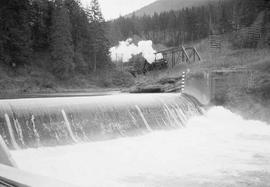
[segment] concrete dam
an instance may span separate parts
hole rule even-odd
[[[236,72],[228,72],[234,74],[233,81],[222,81],[231,78],[227,73],[214,72],[213,74],[207,74],[191,77],[186,81],[184,93],[130,94],[120,93],[113,95],[91,96],[82,95],[76,96],[5,99],[0,100],[0,185],[5,184],[9,186],[109,186],[147,186],[151,187],[162,186],[263,186],[269,185],[270,161],[269,139],[270,129],[265,122],[245,120],[240,116],[222,107],[213,106],[206,108],[202,104],[206,105],[211,101],[222,101],[221,93],[225,94],[231,86],[237,86],[239,75],[245,82],[247,74],[241,75]],[[232,82],[233,84],[220,86],[220,82]]]
[[[172,129],[184,127],[187,120],[191,117],[202,113],[202,109],[199,102],[193,97],[188,95],[179,94],[123,94],[107,96],[77,97],[41,98],[15,99],[0,100],[0,134],[9,148],[14,149],[36,148],[38,147],[64,145],[82,142],[94,141],[112,139],[118,137],[133,136],[161,129]]]

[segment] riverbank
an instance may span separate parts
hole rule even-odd
[[[0,68],[0,98],[11,98],[19,96],[36,95],[64,94],[91,93],[104,92],[119,91],[132,85],[133,85],[134,81],[132,77],[129,73],[124,72],[120,72],[114,68],[110,68],[101,70],[97,70],[97,72],[93,73],[86,74],[78,73],[72,75],[66,80],[60,80],[56,78],[50,72],[43,68],[40,68],[36,66],[26,67],[19,67],[14,71],[9,68],[2,65]]]
[[[234,112],[239,114],[247,119],[252,119],[270,122],[270,74],[270,49],[263,48],[261,49],[233,49],[229,42],[224,42],[221,51],[214,51],[210,50],[208,41],[204,40],[194,45],[202,56],[203,61],[188,65],[179,65],[171,70],[165,70],[157,72],[151,72],[144,76],[137,77],[135,85],[132,87],[131,92],[139,92],[142,90],[152,88],[156,90],[160,89],[164,92],[176,91],[176,92],[180,90],[182,72],[189,69],[188,79],[197,78],[198,80],[203,78],[204,75],[215,71],[236,72],[233,76],[229,74],[225,75],[230,78],[220,78],[222,79],[215,87],[215,93],[217,93],[218,97],[210,98],[210,105],[220,105],[225,107]]]
[[[197,45],[198,51],[199,49],[204,59],[210,59],[203,62],[201,66],[197,66],[193,68],[194,72],[199,72],[207,70],[226,69],[237,69],[244,70],[248,72],[248,77],[245,75],[241,75],[238,72],[238,76],[231,76],[234,78],[228,79],[224,79],[226,81],[219,83],[225,85],[229,85],[229,88],[222,94],[222,98],[223,102],[219,103],[221,105],[229,109],[234,112],[239,114],[247,119],[252,119],[265,121],[269,123],[270,121],[270,74],[269,76],[270,68],[270,48],[246,49],[232,49],[231,43],[227,42],[223,43],[223,47],[221,51],[214,53],[210,53],[204,42],[201,43]],[[215,105],[215,101],[213,101]]]
[[[88,75],[82,74],[77,74],[71,75],[69,79],[64,81],[58,80],[49,72],[38,66],[31,66],[31,69],[25,67],[16,69],[16,71],[12,71],[3,65],[0,69],[0,98],[6,98],[29,97],[40,97],[68,95],[76,95],[103,94],[117,91],[122,92],[142,93],[145,92],[180,92],[182,72],[189,69],[188,78],[202,79],[205,74],[214,71],[230,70],[235,69],[245,70],[251,73],[252,77],[247,79],[246,76],[239,76],[236,78],[224,79],[221,84],[229,88],[217,90],[215,91],[221,93],[216,99],[209,98],[211,105],[221,105],[242,116],[248,119],[254,119],[269,122],[270,110],[270,49],[232,49],[230,42],[224,42],[221,51],[211,51],[207,39],[193,45],[197,48],[203,60],[193,64],[185,65],[181,64],[170,70],[164,70],[149,72],[145,76],[141,75],[134,78],[129,73],[119,71],[113,68],[104,69]]]

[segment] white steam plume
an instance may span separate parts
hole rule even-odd
[[[151,40],[143,41],[138,42],[138,45],[135,45],[132,40],[131,38],[130,38],[125,41],[120,41],[118,46],[115,46],[110,49],[111,56],[111,60],[115,62],[121,61],[123,62],[127,62],[135,55],[142,54],[142,55],[149,63],[153,63],[155,60],[155,58],[160,59],[163,57],[161,56],[163,55],[159,54],[155,57],[155,51],[152,46],[153,44]]]

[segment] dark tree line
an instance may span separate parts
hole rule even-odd
[[[95,71],[98,68],[104,67],[109,61],[109,44],[105,34],[105,22],[102,16],[99,5],[98,0],[93,0],[87,8],[83,8],[79,0],[0,0],[0,63],[10,66],[14,68],[21,66],[30,65],[32,54],[45,51],[49,53],[51,57],[49,62],[46,62],[50,70],[60,79],[64,79],[74,72],[87,73]]]
[[[166,12],[149,16],[145,15],[142,17],[131,16],[133,17],[121,17],[118,19],[111,22],[111,35],[110,35],[112,42],[119,40],[119,38],[124,39],[136,35],[152,40],[156,43],[162,43],[171,46],[179,45],[185,42],[193,41],[205,38],[210,34],[222,34],[234,31],[244,27],[246,27],[253,23],[259,13],[266,8],[268,1],[264,0],[221,0],[204,6],[187,8],[177,11]]]

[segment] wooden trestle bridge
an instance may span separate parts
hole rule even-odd
[[[184,63],[188,64],[196,62],[200,62],[202,59],[195,47],[189,47],[179,46],[181,47],[176,47],[163,50],[159,51],[155,53],[156,58],[154,63],[158,63],[163,62],[167,63],[167,67],[169,68],[173,68],[175,65],[179,64]],[[157,59],[157,57],[160,53],[163,57],[162,59]]]
[[[145,59],[141,68],[137,69],[133,67],[129,67],[127,71],[131,73],[135,78],[137,73],[138,74],[144,74],[151,71],[166,69],[170,69],[174,68],[177,64],[191,64],[196,62],[200,62],[202,59],[195,47],[190,47],[178,46],[180,47],[176,47],[165,49],[166,50],[157,51],[155,54],[155,60],[152,64],[148,63],[146,59]],[[157,57],[162,56],[162,59]]]

